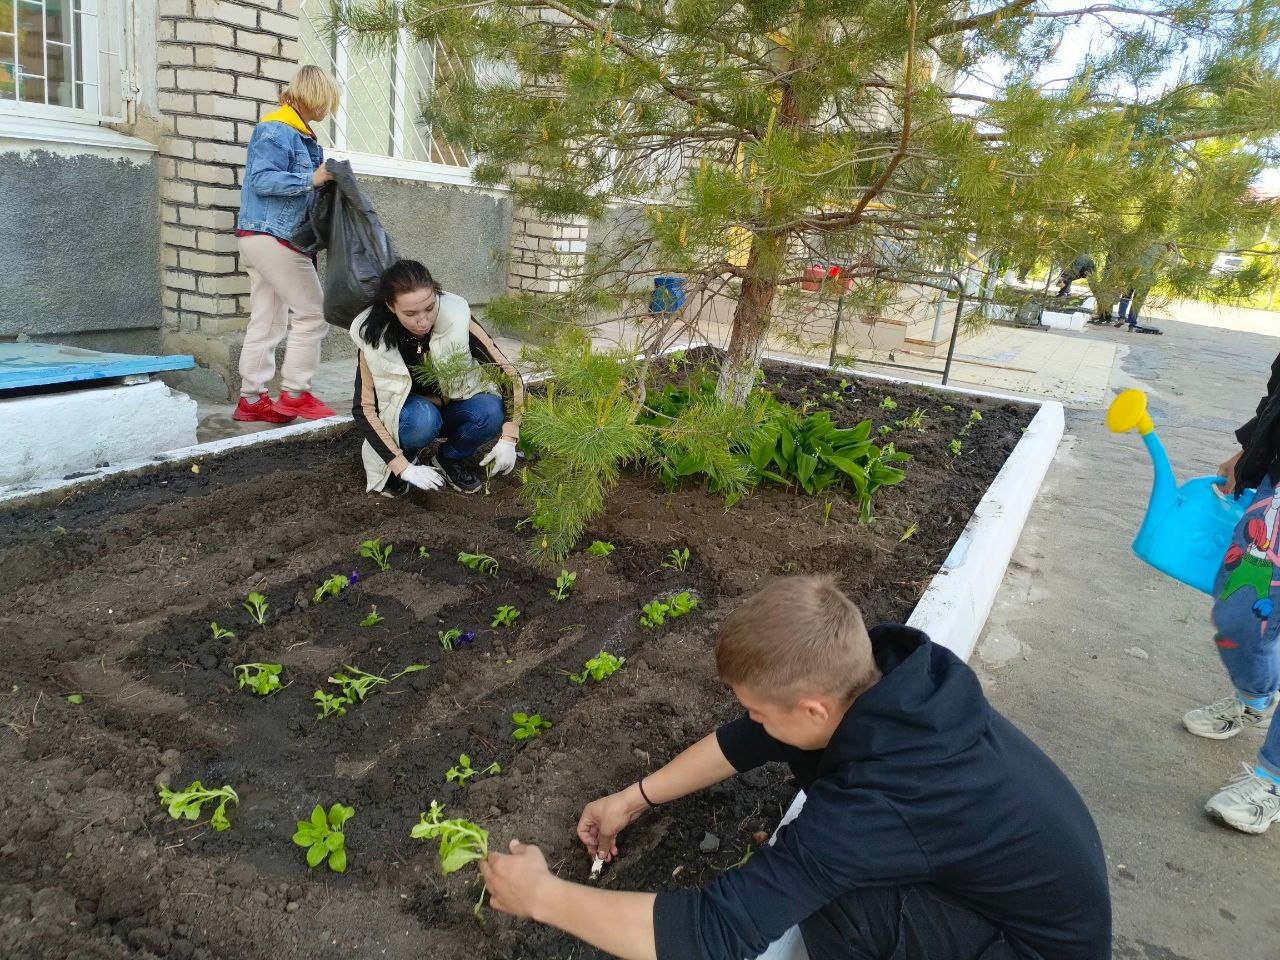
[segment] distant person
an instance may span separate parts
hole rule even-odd
[[[510,473],[516,462],[524,388],[518,371],[483,327],[472,318],[468,301],[444,290],[421,262],[401,259],[382,275],[374,305],[356,317],[349,331],[358,353],[352,414],[365,440],[362,450],[368,490],[395,496],[409,489],[437,490],[447,486],[466,495],[482,490],[485,470],[498,474]],[[422,461],[429,447],[440,438],[445,440],[428,465]],[[497,443],[478,464],[474,460],[479,449],[497,438]]]
[[[1086,254],[1081,254],[1074,259],[1071,264],[1063,268],[1059,278],[1060,287],[1057,296],[1064,297],[1070,294],[1072,285],[1075,280],[1086,278],[1097,270],[1093,260]]]
[[[1214,703],[1185,713],[1183,721],[1187,731],[1207,739],[1226,740],[1246,731],[1264,737],[1256,759],[1207,801],[1205,811],[1221,822],[1245,833],[1260,834],[1280,819],[1280,727],[1273,723],[1280,686],[1280,610],[1280,494],[1275,485],[1280,476],[1280,355],[1273,363],[1266,394],[1258,404],[1255,416],[1235,432],[1242,449],[1220,466],[1226,492],[1239,498],[1246,489],[1257,488],[1236,530],[1216,580],[1211,618],[1217,650],[1233,686],[1232,694]]]
[[[249,140],[236,235],[241,262],[250,279],[250,318],[240,355],[241,396],[233,416],[236,421],[286,423],[298,418],[313,420],[333,416],[335,412],[311,393],[312,379],[320,363],[321,343],[328,330],[323,314],[323,297],[314,257],[296,248],[289,241],[307,213],[312,192],[333,178],[323,164],[323,151],[311,126],[338,109],[340,89],[332,78],[315,65],[302,66],[282,94],[280,108],[262,117]],[[275,350],[288,336],[281,372],[281,394],[274,402],[267,391],[276,370]]]
[[[1050,759],[987,702],[973,670],[918,630],[894,624],[867,631],[857,607],[826,576],[776,579],[733,611],[719,627],[715,654],[718,673],[747,711],[633,785],[586,805],[577,829],[589,855],[609,860],[617,854],[616,836],[647,811],[770,761],[787,762],[807,797],[797,818],[739,868],[727,870],[701,890],[643,893],[611,891],[568,882],[551,873],[539,848],[512,841],[510,854],[492,853],[480,867],[496,910],[553,925],[615,956],[636,960],[739,960],[756,956],[792,926],[799,925],[810,959],[825,960],[1110,960],[1111,913],[1106,860],[1098,832],[1079,794]]]

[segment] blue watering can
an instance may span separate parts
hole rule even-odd
[[[1145,443],[1154,467],[1153,486],[1144,521],[1131,547],[1138,557],[1162,572],[1207,594],[1212,594],[1215,579],[1231,541],[1232,535],[1252,497],[1252,491],[1246,491],[1239,500],[1224,494],[1220,488],[1225,478],[1210,476],[1193,478],[1178,486],[1169,460],[1148,413],[1146,396],[1141,390],[1123,391],[1112,403],[1106,415],[1107,426],[1114,432],[1123,433],[1136,428]]]

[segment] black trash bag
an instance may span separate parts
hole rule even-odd
[[[371,205],[359,189],[349,163],[341,160],[328,160],[325,165],[336,178],[317,192],[305,218],[290,240],[298,248],[308,252],[329,251],[323,280],[324,314],[328,323],[348,329],[354,318],[372,304],[381,274],[399,259],[399,255]]]

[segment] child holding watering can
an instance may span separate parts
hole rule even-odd
[[[1280,818],[1280,726],[1273,725],[1280,679],[1280,557],[1280,461],[1280,359],[1275,358],[1266,392],[1251,420],[1235,432],[1242,449],[1220,466],[1226,492],[1237,497],[1256,487],[1224,557],[1214,587],[1212,616],[1216,646],[1235,690],[1233,695],[1187,713],[1182,720],[1188,732],[1209,739],[1226,740],[1244,731],[1265,737],[1255,765],[1249,766],[1207,802],[1205,811],[1220,821],[1245,833],[1260,834]]]

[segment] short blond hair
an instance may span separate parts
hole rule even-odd
[[[321,118],[329,116],[337,110],[341,96],[341,89],[335,80],[317,65],[305,65],[299,69],[281,95],[281,103],[292,107],[296,110],[302,109]]]
[[[850,700],[874,684],[880,676],[861,612],[830,576],[801,576],[776,579],[737,607],[719,626],[715,653],[718,675],[728,686],[742,686],[771,701],[789,706],[805,695],[828,695]]]

